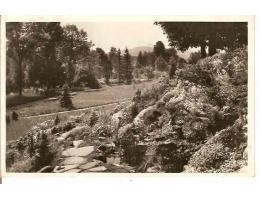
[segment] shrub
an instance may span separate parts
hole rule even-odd
[[[70,96],[68,86],[64,86],[63,92],[62,96],[60,100],[60,106],[63,107],[70,109],[73,107],[72,101],[71,98],[71,94]]]
[[[94,111],[92,111],[89,119],[89,124],[91,127],[95,125],[97,122],[99,118],[96,112]]]

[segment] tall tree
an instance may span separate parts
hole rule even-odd
[[[182,51],[186,50],[190,47],[201,47],[201,57],[206,57],[206,46],[210,47],[209,48],[209,54],[210,56],[215,54],[217,49],[231,48],[243,45],[247,45],[247,23],[243,22],[157,22],[154,24],[160,25],[168,37],[169,43],[172,46]]]
[[[87,59],[88,56],[90,52],[90,49],[93,45],[91,41],[88,41],[88,36],[86,32],[82,29],[80,30],[74,25],[68,25],[63,28],[63,35],[62,44],[60,48],[62,61],[66,68],[67,68],[66,72],[67,76],[67,81],[69,85],[71,84],[75,74],[75,66],[78,62],[82,62],[82,60]]]
[[[117,51],[118,66],[118,82],[120,83],[122,81],[123,77],[123,68],[121,60],[121,52],[120,47]]]
[[[50,88],[55,87],[59,84],[62,84],[64,79],[63,75],[64,75],[61,65],[61,62],[58,61],[58,57],[57,52],[62,39],[62,34],[63,32],[59,22],[33,22],[30,30],[32,41],[33,39],[34,52],[31,56],[30,63],[29,61],[30,68],[29,73],[30,85],[33,85],[37,82],[41,86],[46,87],[46,93],[48,94]]]
[[[109,85],[109,80],[111,76],[112,70],[112,66],[111,62],[108,57],[108,56],[104,51],[102,48],[96,48],[97,53],[98,52],[100,59],[100,65],[102,66],[105,79],[107,85],[108,83]]]
[[[138,68],[140,68],[143,64],[143,56],[142,51],[140,51],[137,57],[136,66]]]
[[[109,54],[107,55],[109,55],[109,59],[111,62],[112,69],[113,73],[118,74],[118,62],[117,55],[117,51],[115,47],[111,47],[110,50]]]
[[[155,45],[154,46],[153,50],[155,55],[157,56],[155,57],[162,56],[164,57],[165,51],[165,47],[162,41],[157,41]]]
[[[30,37],[28,29],[29,29],[30,23],[14,22],[10,22],[6,23],[6,34],[7,42],[6,46],[7,50],[7,56],[11,58],[15,61],[16,65],[17,66],[15,71],[16,71],[15,81],[17,86],[18,86],[19,96],[22,96],[24,72],[24,68],[23,68],[25,60],[26,60],[32,49],[31,46]]]
[[[125,74],[126,82],[127,84],[131,84],[132,80],[132,72],[133,68],[132,70],[131,59],[131,54],[130,56],[129,51],[127,47],[125,50],[124,58],[124,62]]]

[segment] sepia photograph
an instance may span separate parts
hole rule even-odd
[[[5,20],[2,24],[2,40],[6,50],[1,52],[5,57],[5,89],[1,91],[5,98],[5,122],[4,131],[5,147],[1,146],[1,151],[4,155],[4,165],[6,173],[122,173],[147,173],[214,174],[254,174],[254,139],[252,102],[254,85],[252,75],[254,68],[253,58],[254,46],[251,38],[253,18],[248,17],[235,19],[226,17],[207,21],[208,17],[204,15],[204,20],[196,20],[192,17],[188,20],[177,20],[173,17],[148,20],[132,18],[125,20],[91,20],[84,16],[79,20],[56,18],[52,20],[17,20]]]

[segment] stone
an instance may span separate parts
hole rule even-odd
[[[119,165],[120,163],[120,157],[107,157],[106,159],[106,163],[109,165],[115,165],[113,164]]]
[[[113,114],[111,118],[112,123],[115,127],[119,127],[118,126],[120,122],[120,118],[121,120],[124,116],[123,117],[124,113],[123,110],[118,111],[117,113]]]
[[[76,140],[74,141],[73,142],[73,146],[76,148],[80,147],[80,145],[81,145],[85,142],[82,140]]]
[[[82,171],[82,169],[73,169],[69,170],[64,172],[65,173],[78,173]]]
[[[70,136],[81,135],[79,134],[85,133],[83,132],[89,133],[91,129],[90,128],[88,125],[84,125],[86,126],[82,126],[76,127],[69,131],[62,134],[61,137],[63,137],[65,139]]]
[[[133,128],[133,124],[131,123],[129,124],[128,124],[122,127],[118,130],[118,134],[119,138],[124,136],[126,134]]]
[[[148,173],[158,173],[158,170],[155,169],[155,167],[150,167],[145,171]]]
[[[168,103],[166,105],[167,109],[170,109],[168,110],[174,109],[176,105],[183,101],[185,98],[185,96],[183,92],[182,94],[181,94],[177,97],[172,97]]]
[[[58,141],[56,142],[60,143],[64,141],[66,139],[62,137],[59,137],[55,139]]]
[[[98,166],[100,167],[95,167],[87,170],[90,172],[102,172],[107,170],[107,168],[103,166]]]
[[[51,166],[46,166],[44,167],[38,171],[36,172],[39,173],[43,173],[52,172],[53,171],[53,167]]]
[[[149,106],[148,108],[144,109],[135,117],[134,122],[133,120],[134,125],[138,126],[138,125],[148,121],[147,119],[152,116],[153,116],[154,112],[158,111],[159,112],[157,108],[155,107],[157,106]]]
[[[79,156],[83,157],[87,156],[93,152],[94,150],[94,146],[85,146],[87,147],[75,148],[70,148],[62,152],[62,156],[68,157]]]
[[[74,164],[70,165],[58,166],[56,166],[53,171],[55,173],[63,173],[63,172],[77,168],[79,165],[80,164]]]
[[[79,168],[83,170],[87,170],[96,166],[100,164],[102,162],[100,161],[94,160],[91,162],[89,162],[83,165],[79,166]]]
[[[69,157],[65,159],[61,164],[66,165],[81,164],[83,164],[87,162],[88,160],[86,158],[80,157]]]

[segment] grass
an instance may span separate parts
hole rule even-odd
[[[25,133],[38,123],[43,122],[47,120],[54,119],[58,111],[65,111],[65,109],[61,108],[58,101],[48,101],[44,100],[40,100],[21,105],[7,109],[7,113],[10,114],[11,111],[14,110],[20,114],[21,118],[17,121],[11,121],[11,123],[7,125],[6,133],[6,137],[7,141],[16,139]],[[76,109],[102,105],[126,99],[133,97],[137,89],[140,88],[141,90],[149,88],[152,86],[152,82],[147,82],[145,83],[137,84],[134,88],[133,85],[120,85],[109,87],[108,86],[103,90],[90,92],[86,92],[82,91],[77,93],[72,100],[74,105]],[[93,109],[96,111],[105,112],[109,112],[117,106],[114,104],[112,105],[103,106],[96,108],[91,108],[87,110],[75,110],[70,112],[60,113],[58,114],[62,122],[69,119],[71,115],[80,115],[81,113],[85,113]],[[48,113],[54,113],[46,116],[35,116],[27,118],[25,117],[35,115],[47,114]]]
[[[39,100],[46,98],[43,96],[41,96],[36,94],[31,91],[26,91],[25,93],[24,91],[22,96],[18,96],[18,94],[7,95],[6,100],[6,104],[7,108],[13,107],[19,105],[28,103]]]
[[[132,98],[138,88],[143,89],[151,86],[153,82],[147,82],[143,83],[134,85],[136,86],[130,85],[118,85],[110,87],[111,86],[105,86],[104,90],[89,92],[81,91],[76,93],[76,95],[72,99],[73,104],[76,109],[84,108],[88,107],[101,105],[118,101],[125,99]],[[16,106],[7,109],[7,114],[9,114],[13,111],[15,111],[22,117],[37,115],[52,113],[62,111],[66,111],[66,109],[60,107],[58,99],[54,101],[50,101],[47,99],[42,99],[36,101]],[[7,97],[7,103],[9,100]]]
[[[21,119],[17,121],[13,121],[9,124],[8,124],[6,128],[7,128],[6,140],[8,141],[10,140],[14,140],[18,138],[24,134],[28,131],[34,126],[39,123],[41,123],[47,120],[54,120],[57,114],[53,113],[52,115],[44,116],[37,116],[29,118],[21,118]],[[77,110],[69,112],[63,113],[58,114],[59,117],[62,123],[68,120],[71,116],[75,116],[79,115],[83,113],[90,113],[92,110],[92,108],[88,109],[84,110]],[[93,108],[93,109],[101,115],[106,115],[104,114],[109,113],[118,105],[114,104],[110,104],[112,105],[102,106],[97,108]],[[128,102],[123,103],[127,105]]]

